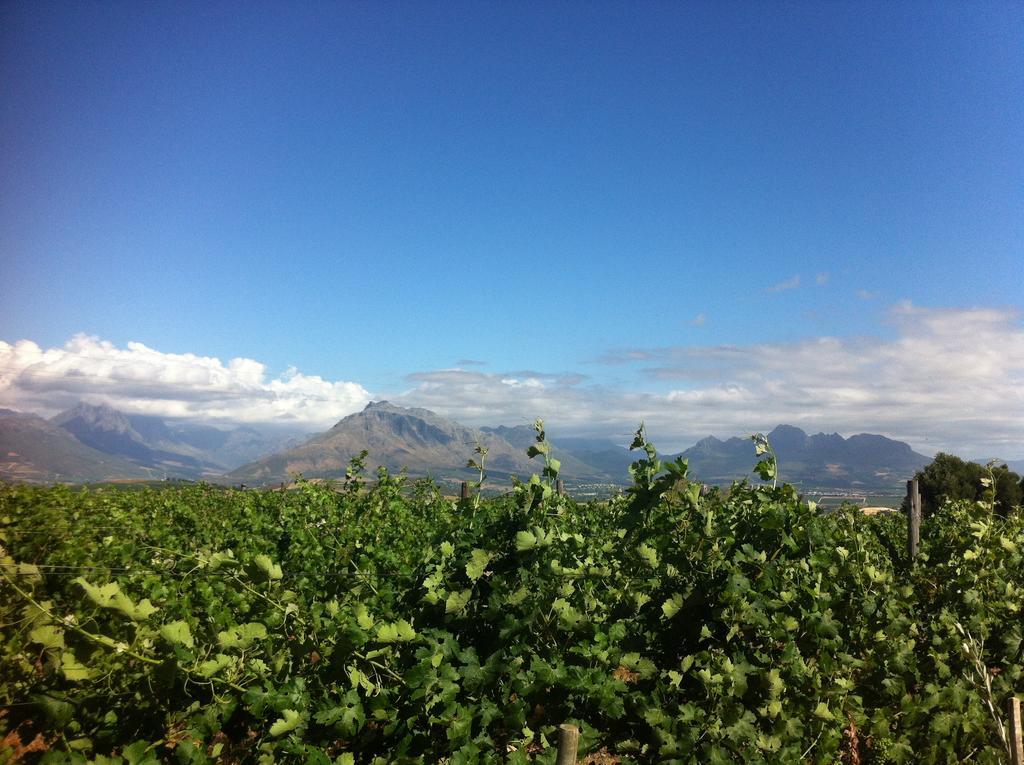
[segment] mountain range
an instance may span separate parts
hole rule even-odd
[[[913,451],[909,445],[880,435],[860,434],[844,438],[837,433],[809,435],[794,426],[780,425],[766,435],[778,458],[779,480],[808,486],[858,489],[896,487],[930,462],[930,458]],[[710,436],[680,454],[688,461],[690,472],[708,483],[725,483],[752,468],[750,438],[731,438],[724,441]]]
[[[525,477],[541,469],[540,461],[527,459],[526,450],[536,440],[533,428],[527,426],[470,428],[425,409],[405,408],[384,401],[370,403],[363,411],[347,416],[325,432],[310,436],[284,428],[223,427],[166,421],[157,417],[125,414],[107,406],[81,404],[50,419],[0,409],[0,479],[36,482],[60,481],[74,483],[120,479],[131,480],[173,477],[261,485],[278,484],[299,473],[309,478],[342,478],[351,458],[367,450],[366,467],[370,473],[382,465],[395,472],[404,468],[413,476],[430,476],[444,482],[473,479],[476,473],[465,466],[478,444],[487,448],[486,468],[490,485],[507,485],[512,474]],[[807,434],[798,428],[781,424],[767,435],[779,458],[780,479],[807,486],[857,489],[895,488],[931,460],[904,443],[878,435]],[[552,454],[561,461],[561,474],[570,486],[629,484],[628,467],[638,456],[617,443],[600,438],[552,438]],[[676,456],[688,459],[691,476],[710,484],[727,484],[735,479],[749,478],[756,459],[750,438],[721,439],[709,436]]]
[[[0,478],[10,481],[37,483],[57,482],[78,483],[97,481],[157,478],[156,472],[84,444],[63,428],[37,415],[0,409]]]
[[[292,474],[300,473],[307,477],[343,477],[351,457],[367,450],[366,466],[371,471],[382,465],[394,472],[406,468],[411,475],[428,475],[443,480],[468,480],[476,474],[465,465],[478,444],[487,448],[485,460],[486,471],[491,481],[507,483],[511,475],[525,477],[540,470],[538,463],[526,457],[526,448],[535,442],[535,431],[527,426],[473,429],[424,409],[404,408],[385,401],[370,403],[363,411],[345,417],[326,432],[295,448],[278,453],[239,468],[228,474],[229,480],[251,483],[272,483],[288,480]],[[621,456],[619,475],[612,475],[600,467],[588,464],[556,442],[553,446],[553,455],[562,461],[562,474],[575,481],[622,483],[627,475],[626,468],[632,460],[628,451],[620,447]]]
[[[364,448],[369,452],[367,467],[383,465],[393,471],[406,467],[411,474],[453,480],[470,478],[474,473],[464,467],[476,444],[487,446],[487,472],[492,482],[504,482],[512,473],[523,477],[540,470],[539,463],[526,459],[525,449],[534,442],[534,430],[527,426],[471,429],[423,409],[407,409],[385,402],[371,403],[363,411],[344,418],[325,433],[301,445],[243,466],[228,474],[228,480],[260,484],[287,480],[294,472],[309,477],[341,477],[351,457]],[[768,435],[779,458],[780,475],[786,481],[819,487],[852,488],[896,488],[931,459],[912,450],[907,444],[876,435],[863,434],[844,438],[837,434],[809,435],[792,426],[780,425]],[[568,481],[585,484],[629,484],[628,466],[637,458],[636,454],[608,440],[552,438],[552,454],[561,461],[561,475]],[[688,460],[691,475],[707,483],[725,484],[749,476],[756,459],[750,438],[733,438],[723,441],[710,436],[678,455]]]
[[[83,482],[172,478],[216,480],[233,467],[302,442],[305,434],[294,428],[255,428],[248,426],[217,427],[187,423],[168,423],[158,417],[125,414],[108,406],[82,403],[47,420],[36,415],[0,409],[0,479],[35,482]]]

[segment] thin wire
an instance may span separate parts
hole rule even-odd
[[[28,530],[23,532],[17,531],[11,533],[11,537],[16,536],[20,538],[29,537],[44,537],[49,541],[74,541],[84,536],[94,536],[83,532],[79,533],[55,534],[48,531],[38,530]],[[144,543],[148,541],[155,541],[154,536],[142,536],[140,532],[131,532],[125,533],[124,527],[112,527],[108,529],[96,529],[94,527],[89,530],[96,531],[98,535],[106,532],[119,532],[124,534],[124,539],[115,541]],[[193,537],[202,530],[190,530],[181,529],[177,530],[186,532]],[[8,544],[18,544],[16,539],[8,539]],[[0,529],[0,540],[3,540],[3,531]],[[114,536],[112,533],[106,536]],[[24,544],[30,544],[26,540]]]
[[[0,529],[0,540],[4,533],[21,536],[42,536],[57,540],[73,540],[79,537],[92,534],[91,532],[99,533],[110,532],[119,532],[125,534],[126,541],[130,536],[130,540],[142,540],[153,539],[153,536],[140,536],[145,532],[128,531],[123,527],[88,527],[81,530],[66,529],[61,531],[74,532],[57,534],[49,530],[22,530]],[[185,532],[192,536],[207,530],[201,529],[169,529],[170,531]]]
[[[60,530],[65,532],[73,531],[84,534],[84,533],[106,531],[125,531],[124,525],[112,526],[102,526],[84,525],[80,530],[70,526]],[[0,527],[0,533],[13,533],[23,535],[53,535],[53,529],[21,529],[10,527]],[[67,534],[60,538],[71,538],[75,535]]]
[[[175,575],[179,577],[191,576],[202,576],[207,577],[222,576],[219,572],[198,570],[194,571],[155,571],[133,570],[134,573],[157,573],[167,575]],[[365,578],[366,573],[359,574],[350,572],[325,572],[317,576],[334,579],[339,578]],[[80,572],[74,571],[48,571],[39,573],[48,577],[57,577],[61,576],[74,577],[80,576]],[[397,575],[392,572],[378,572],[378,576],[392,578]]]
[[[100,570],[123,571],[132,571],[141,569],[133,569],[125,567],[118,567],[83,565],[79,566],[56,564],[39,564],[23,562],[17,563],[11,563],[1,562],[0,567],[17,569],[22,566],[32,566],[38,569],[71,570]]]
[[[76,705],[95,699],[108,700],[114,698],[123,698],[129,696],[133,696],[135,692],[124,692],[126,693],[95,695],[85,696],[81,699],[73,698],[63,698],[51,696],[44,697],[49,700]],[[0,703],[0,709],[31,706],[37,706],[47,703],[41,699],[40,701]]]
[[[16,569],[22,565],[33,565],[40,569],[39,574],[47,576],[74,576],[83,571],[99,571],[108,572],[154,574],[185,576],[218,576],[228,578],[234,578],[230,572],[225,571],[194,568],[186,570],[180,569],[126,568],[100,566],[60,566],[49,564],[34,564],[0,563],[0,567],[11,569]],[[317,573],[318,577],[340,578],[344,577],[353,578],[365,577],[367,572],[355,572],[336,571]],[[379,576],[395,577],[400,574],[395,571],[372,571]],[[26,576],[33,572],[24,572]]]

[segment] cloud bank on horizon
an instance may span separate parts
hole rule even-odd
[[[77,334],[60,348],[43,349],[28,339],[11,344],[0,340],[0,406],[50,415],[72,406],[79,401],[107,404],[128,413],[195,420],[219,420],[255,423],[283,423],[314,426],[338,419],[364,406],[371,399],[368,391],[356,382],[325,380],[318,376],[305,375],[292,367],[276,378],[268,379],[265,365],[252,359],[235,358],[225,363],[217,358],[186,354],[165,353],[131,341],[124,349],[94,336]]]
[[[50,415],[81,400],[108,404],[127,412],[189,419],[291,424],[323,429],[378,397],[400,404],[425,407],[470,425],[526,424],[540,415],[555,433],[612,437],[624,443],[638,422],[644,420],[662,448],[681,448],[708,434],[723,436],[768,429],[780,422],[845,433],[877,432],[906,441],[921,452],[953,451],[970,457],[996,455],[1007,460],[1024,456],[1024,329],[1015,310],[991,308],[946,309],[924,308],[905,302],[889,310],[887,336],[841,338],[821,336],[780,343],[623,348],[606,354],[593,364],[598,370],[613,368],[632,374],[635,382],[613,384],[579,372],[483,371],[467,360],[455,368],[411,372],[407,391],[374,395],[356,381],[331,381],[293,369],[269,379],[264,363],[239,357],[228,361],[191,354],[168,354],[132,341],[124,349],[95,337],[77,334],[62,347],[43,349],[30,340],[0,344],[0,406]]]

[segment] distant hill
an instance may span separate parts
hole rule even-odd
[[[641,456],[625,447],[610,440],[591,438],[558,437],[558,445],[561,449],[569,451],[577,458],[603,475],[613,478],[617,482],[627,484],[632,483],[628,467]]]
[[[526,450],[536,440],[532,426],[470,428],[425,409],[405,408],[384,401],[369,404],[364,410],[344,418],[323,434],[303,438],[294,429],[243,426],[217,427],[122,413],[109,407],[80,404],[48,421],[38,417],[4,410],[0,422],[0,477],[24,480],[93,481],[97,480],[178,477],[272,485],[299,473],[311,478],[342,477],[352,457],[368,450],[367,467],[372,473],[380,464],[395,472],[407,467],[410,474],[450,481],[473,479],[476,474],[465,467],[478,442],[488,448],[487,471],[491,485],[506,484],[512,474],[525,477],[542,469],[540,461],[527,459]],[[844,438],[836,433],[809,435],[795,426],[779,425],[768,436],[780,459],[780,480],[808,486],[857,489],[895,487],[931,461],[905,444],[879,435],[862,434]],[[556,436],[551,442],[554,455],[562,462],[561,475],[569,484],[630,484],[629,466],[639,455],[609,440]],[[756,459],[750,438],[719,439],[709,436],[678,455],[688,459],[691,475],[707,483],[727,484],[736,479],[749,478]]]
[[[178,423],[168,426],[177,442],[196,449],[210,460],[228,470],[302,443],[309,437],[309,433],[290,426],[263,426],[257,427],[246,425],[224,428],[188,423]]]
[[[629,478],[628,466],[636,458],[627,449],[615,446],[612,442],[594,441],[586,439],[560,438],[553,440],[549,438],[553,456],[561,462],[560,474],[565,478],[577,481],[587,481],[615,483],[627,482]],[[524,451],[536,442],[536,432],[533,427],[521,425],[514,427],[501,426],[480,428],[482,432],[501,438],[517,450]],[[602,449],[625,457],[611,460]],[[534,464],[530,472],[538,472],[541,468]],[[581,445],[594,446],[593,450],[576,447]]]
[[[184,423],[169,424],[159,417],[126,414],[108,406],[80,403],[74,407],[53,417],[51,422],[74,436],[78,441],[99,451],[164,475],[197,479],[218,477],[232,468],[296,443],[296,431],[279,428],[262,432],[248,426],[225,428]]]
[[[364,449],[369,452],[368,469],[383,465],[394,472],[406,467],[412,475],[428,475],[438,478],[464,480],[473,476],[464,466],[477,442],[488,447],[487,470],[492,482],[503,482],[511,473],[524,477],[540,470],[540,462],[527,459],[524,452],[534,441],[534,430],[526,426],[469,428],[424,409],[409,409],[381,402],[369,404],[363,411],[344,418],[331,429],[301,445],[244,466],[228,474],[228,480],[260,484],[285,481],[294,473],[323,478],[343,476],[350,459]],[[876,435],[863,434],[845,438],[837,434],[810,436],[798,428],[781,424],[768,435],[780,459],[780,477],[786,481],[817,487],[848,488],[894,488],[931,460],[914,452],[907,444]],[[629,484],[628,466],[638,458],[636,453],[601,439],[557,438],[552,441],[553,454],[562,462],[562,477],[569,481]],[[690,474],[707,483],[726,483],[751,476],[756,459],[750,438],[733,438],[723,441],[710,436],[679,455],[689,460]]]
[[[916,453],[907,444],[878,435],[860,434],[845,438],[836,433],[809,435],[799,428],[780,424],[767,435],[779,459],[779,476],[781,481],[819,487],[852,488],[895,488],[931,461],[929,457]],[[743,478],[750,478],[756,460],[751,439],[734,437],[724,441],[709,436],[678,455],[688,460],[690,474],[707,483],[726,483]]]
[[[486,462],[488,474],[496,478],[514,474],[525,475],[538,469],[527,457],[524,449],[517,448],[496,433],[468,428],[425,409],[407,409],[385,402],[371,403],[362,411],[344,418],[323,434],[314,437],[301,445],[244,466],[227,474],[230,480],[266,483],[287,480],[294,472],[309,477],[342,477],[351,459],[363,450],[368,450],[367,467],[372,470],[381,464],[394,472],[406,468],[414,475],[469,478],[473,475],[465,466],[478,442],[488,448]]]
[[[108,406],[97,406],[82,403],[52,418],[51,422],[75,436],[80,442],[107,454],[122,458],[132,463],[176,476],[196,477],[221,474],[224,468],[203,456],[202,452],[188,445],[177,442],[165,423],[158,418],[126,415]]]
[[[0,479],[19,482],[47,483],[56,482],[80,483],[124,479],[149,479],[159,477],[156,472],[103,452],[82,443],[67,431],[39,416],[2,409],[0,413]]]
[[[244,466],[228,474],[228,480],[262,484],[288,480],[293,473],[301,473],[306,477],[335,478],[343,476],[351,458],[364,450],[368,451],[367,466],[371,471],[382,464],[393,472],[406,467],[411,475],[451,480],[471,480],[476,474],[465,467],[478,443],[487,447],[486,471],[491,484],[507,483],[511,474],[524,478],[541,470],[542,462],[526,457],[526,449],[535,442],[535,430],[528,426],[470,428],[425,409],[400,407],[384,401],[371,403],[362,411],[344,418],[329,430],[299,446]],[[628,482],[629,451],[604,442],[589,442],[594,454],[606,457],[604,464],[596,465],[582,458],[579,453],[556,440],[551,442],[553,455],[561,461],[561,475],[568,481],[612,484]],[[605,452],[615,453],[615,459],[609,459]]]

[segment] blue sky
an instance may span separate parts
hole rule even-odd
[[[1024,416],[1005,422],[1006,408],[1024,410],[1022,366],[1010,359],[967,377],[963,353],[1020,348],[1024,241],[1024,10],[1020,3],[706,3],[7,3],[0,8],[0,335],[8,354],[0,401],[47,410],[47,395],[82,393],[71,386],[32,387],[24,364],[40,364],[30,347],[14,358],[17,341],[89,358],[105,347],[129,366],[131,341],[162,355],[259,362],[264,389],[300,376],[356,385],[368,396],[425,403],[472,421],[549,416],[571,430],[618,434],[632,416],[661,417],[666,440],[755,428],[801,415],[806,426],[853,431],[870,428],[916,440],[920,448],[992,448],[1023,457]],[[890,363],[916,337],[919,348],[943,354],[959,389],[923,393],[912,405],[963,407],[961,425],[934,427],[892,397],[906,390],[920,365]],[[763,352],[795,357],[830,340],[846,355],[829,363],[876,380],[847,401],[813,395],[840,382],[783,375]],[[101,367],[49,370],[47,378],[99,375],[88,395],[169,414],[226,414],[229,408],[189,408],[200,394],[164,392],[155,404],[124,394]],[[746,409],[717,394],[738,387],[752,395]],[[737,348],[747,361],[721,365],[721,348]],[[527,381],[545,396],[503,395]],[[366,397],[348,393],[330,417]],[[957,329],[979,323],[986,331],[966,338]]]

